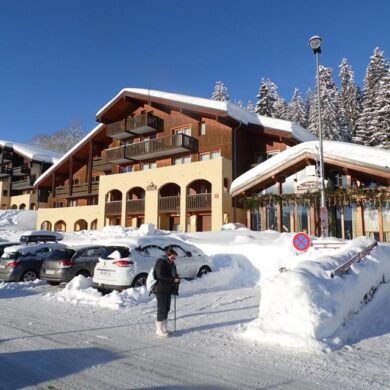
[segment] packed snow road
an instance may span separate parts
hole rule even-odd
[[[371,349],[373,343],[349,346],[330,354],[296,354],[292,352],[268,348],[251,343],[238,336],[238,328],[258,317],[259,291],[257,287],[237,288],[178,297],[177,302],[177,335],[168,339],[160,339],[154,336],[155,302],[153,298],[118,310],[69,302],[60,302],[52,296],[58,294],[59,288],[39,283],[0,285],[0,321],[1,349],[0,358],[1,376],[0,389],[38,388],[43,389],[139,389],[154,388],[187,389],[191,388],[214,389],[377,389],[390,388],[389,378],[384,375],[390,356],[390,350],[386,354]],[[381,342],[389,342],[388,336],[382,336]]]

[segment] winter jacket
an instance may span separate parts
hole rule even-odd
[[[153,288],[153,292],[157,292],[174,293],[176,290],[174,282],[175,277],[177,277],[176,267],[174,263],[169,263],[168,257],[164,256],[156,260],[154,268],[154,276],[157,281]]]

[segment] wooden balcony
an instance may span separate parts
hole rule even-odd
[[[180,212],[180,196],[168,196],[164,197],[160,197],[159,200],[159,212]]]
[[[141,161],[146,160],[159,158],[184,153],[198,153],[198,140],[187,135],[183,134],[176,134],[176,135],[158,138],[138,143],[125,145],[125,152],[124,156],[129,160]]]
[[[116,139],[122,139],[141,135],[154,133],[163,131],[164,123],[162,119],[149,113],[146,113],[129,118],[107,125],[107,129],[106,132],[107,136]]]
[[[69,194],[69,185],[56,187],[55,193],[56,197],[78,198],[83,197],[94,195],[97,195],[99,186],[99,183],[96,182],[91,184],[91,193],[88,192],[88,183],[84,183],[78,184],[73,185],[71,194]]]
[[[29,176],[31,172],[31,168],[23,165],[22,166],[16,167],[13,168],[12,173],[13,176]]]
[[[203,193],[205,194],[188,195],[187,197],[187,201],[186,208],[187,206],[187,211],[193,211],[210,210],[211,208],[211,194],[209,193]]]
[[[99,171],[106,172],[111,170],[112,169],[112,165],[111,164],[106,162],[102,157],[98,158],[94,158],[93,161],[93,168],[91,168],[95,171]]]
[[[139,199],[135,200],[127,200],[126,205],[126,215],[132,215],[136,214],[136,215],[140,214],[144,214],[145,210],[145,200],[143,199]]]
[[[129,162],[129,161],[130,160],[125,157],[125,146],[122,146],[114,148],[108,149],[105,152],[105,163],[117,164],[121,164]]]
[[[3,163],[10,162],[13,160],[13,150],[11,149],[12,150],[7,149],[3,149],[3,151],[4,152],[0,153],[0,161],[1,161],[5,162]]]
[[[105,212],[106,216],[111,215],[109,216],[116,215],[121,215],[122,205],[122,201],[121,200],[117,201],[105,202]]]
[[[2,178],[10,176],[12,173],[12,168],[3,167],[1,168],[0,169],[0,178]]]
[[[11,189],[16,191],[20,191],[32,189],[35,179],[29,178],[30,179],[15,181],[11,183]]]

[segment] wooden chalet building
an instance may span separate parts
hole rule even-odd
[[[100,228],[107,225],[138,226],[143,223],[152,223],[160,229],[187,231],[219,230],[223,224],[235,220],[246,221],[243,209],[234,206],[229,190],[233,179],[247,170],[288,147],[314,138],[305,129],[291,122],[258,116],[231,103],[144,89],[124,89],[97,113],[97,121],[101,123],[36,181],[35,188],[42,194],[49,192],[49,208],[39,210],[37,228],[66,231]]]
[[[1,209],[29,209],[34,210],[47,205],[47,195],[43,190],[39,201],[37,193],[33,188],[34,181],[51,166],[61,158],[62,154],[50,151],[38,146],[21,144],[8,141],[0,140],[0,205]]]
[[[318,142],[314,141],[300,144],[292,147],[241,175],[232,183],[231,193],[247,210],[247,226],[254,230],[273,229],[282,232],[294,232],[303,231],[316,236],[320,236],[319,204],[320,206],[319,179],[316,173],[319,161],[318,152]],[[324,141],[325,192],[328,215],[329,235],[335,237],[349,239],[364,235],[383,241],[390,242],[390,151],[348,143],[329,141]]]

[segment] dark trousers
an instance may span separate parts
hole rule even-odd
[[[155,294],[157,302],[157,321],[162,321],[167,319],[168,318],[168,314],[170,310],[171,298],[171,293],[161,292],[156,292]]]

